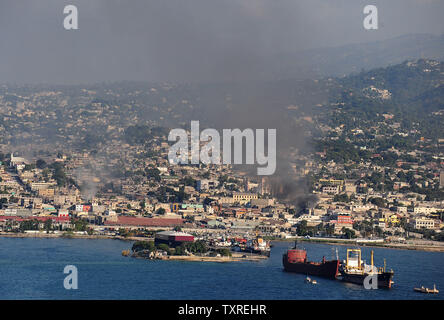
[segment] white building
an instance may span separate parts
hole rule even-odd
[[[418,217],[420,218],[416,218],[411,221],[411,225],[416,229],[426,228],[427,229],[435,229],[435,220],[422,217]]]

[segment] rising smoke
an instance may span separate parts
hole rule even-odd
[[[62,1],[43,0],[38,3],[6,0],[0,4],[0,34],[5,44],[0,61],[0,78],[2,82],[71,84],[129,80],[164,81],[214,84],[201,91],[200,99],[205,108],[194,120],[200,120],[202,128],[243,128],[277,129],[277,171],[270,181],[273,194],[285,201],[299,203],[307,194],[306,184],[297,173],[298,167],[294,165],[296,158],[311,151],[309,136],[310,122],[300,120],[310,115],[310,109],[324,97],[297,81],[283,80],[287,64],[281,64],[280,57],[284,54],[312,48],[383,39],[414,31],[431,32],[442,26],[438,1],[400,0],[374,2],[384,13],[381,22],[390,27],[382,33],[367,33],[362,28],[362,9],[366,1],[345,0],[332,3],[325,0],[292,1],[288,0],[189,0],[133,0],[130,4],[117,0],[74,0],[69,3],[78,6],[80,15],[79,30],[71,32],[63,30]],[[107,173],[98,168],[82,168],[76,173],[86,197],[93,197],[97,190],[97,181],[91,177],[91,170],[96,170],[95,176],[106,178]],[[310,78],[312,74],[302,61],[293,61],[299,67],[291,73],[299,79]],[[288,106],[296,106],[298,112],[290,112]],[[415,18],[419,13],[428,19]],[[424,2],[433,3],[429,5],[418,5]],[[271,83],[269,79],[283,81]],[[52,135],[47,134],[48,142]]]

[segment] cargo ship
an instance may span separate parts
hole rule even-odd
[[[347,249],[347,253],[346,260],[340,266],[338,279],[343,281],[361,285],[367,285],[371,288],[391,288],[394,282],[392,279],[394,275],[393,270],[389,271],[386,271],[385,262],[383,268],[378,268],[373,265],[373,249],[371,252],[371,265],[366,265],[364,261],[361,258],[361,249]],[[377,278],[377,282],[373,280]],[[370,278],[366,277],[370,276]]]
[[[327,261],[323,258],[322,262],[313,262],[307,260],[307,254],[306,250],[300,249],[297,248],[297,243],[295,243],[295,247],[293,249],[289,249],[283,256],[283,262],[284,270],[288,272],[302,273],[302,274],[318,276],[333,279],[337,277],[339,270],[340,260],[333,260]]]

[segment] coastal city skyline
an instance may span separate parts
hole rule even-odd
[[[281,144],[278,149],[279,158],[277,175],[259,176],[247,166],[195,161],[191,139],[191,149],[175,149],[173,154],[184,152],[185,161],[178,163],[171,161],[171,151],[178,136],[170,137],[174,123],[182,125],[186,140],[200,131],[192,123],[175,122],[167,117],[184,108],[206,108],[206,104],[199,105],[197,93],[206,95],[204,87],[189,91],[187,102],[175,94],[186,89],[180,85],[154,85],[143,83],[121,83],[78,87],[58,87],[53,91],[48,87],[2,86],[4,107],[19,108],[21,116],[8,118],[2,147],[4,151],[13,146],[16,152],[2,153],[0,226],[2,235],[7,237],[80,238],[113,238],[135,241],[132,247],[122,251],[121,255],[152,259],[221,262],[260,261],[270,256],[270,241],[306,241],[433,251],[442,251],[444,173],[442,166],[442,139],[435,139],[443,127],[429,125],[425,131],[421,124],[406,128],[402,118],[410,116],[389,110],[374,119],[362,118],[358,128],[353,126],[353,112],[334,125],[331,115],[289,105],[285,110],[290,116],[302,112],[304,121],[294,132],[321,130],[322,134],[305,138],[303,154],[296,144]],[[337,115],[337,104],[346,106],[349,98],[342,94],[341,101],[334,100],[347,83],[350,91],[362,90],[362,97],[377,102],[391,100],[396,102],[397,81],[389,82],[388,90],[371,86],[360,89],[356,82],[370,79],[379,82],[388,81],[384,77],[395,70],[406,75],[407,85],[421,81],[432,86],[441,81],[442,63],[436,60],[420,59],[341,78],[315,81],[320,91],[328,83],[327,105],[317,105]],[[167,103],[172,97],[181,103],[158,117],[167,119],[161,124],[149,121],[144,124],[133,124],[148,111],[142,104],[153,99]],[[249,150],[248,144],[255,140],[253,131],[237,131],[247,139],[233,139],[234,147]],[[46,106],[64,104],[68,102],[73,106],[67,114],[54,113]],[[54,134],[48,134],[45,120],[49,113],[55,119],[63,115],[64,121],[49,121],[60,125],[52,128]],[[341,257],[332,273],[327,277],[340,278],[345,275],[340,270]],[[388,282],[374,281],[375,285],[391,287],[395,283],[392,273]],[[417,121],[432,121],[443,114],[434,110],[429,117]],[[82,119],[96,113],[98,123],[94,125]],[[209,142],[197,139],[197,154]],[[344,135],[352,148],[339,142],[338,135]],[[26,133],[22,133],[21,122],[30,124]],[[284,263],[284,270],[293,271],[293,267]],[[305,81],[292,81],[293,85],[303,85]],[[126,103],[127,95],[131,99],[133,107]],[[372,285],[369,277],[367,285],[371,290]]]

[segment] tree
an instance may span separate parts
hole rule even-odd
[[[132,251],[135,252],[143,250],[149,250],[150,252],[155,251],[156,247],[153,241],[137,241],[135,242],[134,242],[132,247]]]
[[[356,236],[355,231],[352,229],[347,228],[343,227],[341,230],[341,231],[345,237],[345,238],[350,239],[355,238]]]
[[[82,219],[76,219],[72,218],[71,221],[71,223],[74,227],[74,231],[87,231],[87,227],[88,223],[86,220]]]
[[[30,171],[34,169],[35,169],[35,165],[33,164],[26,164],[23,170],[24,171]]]
[[[37,168],[42,169],[46,168],[47,164],[44,160],[40,159],[39,158],[36,162],[36,164]]]
[[[52,228],[52,219],[47,219],[44,223],[44,229],[45,229],[48,234],[49,232]]]
[[[370,201],[372,203],[379,207],[385,207],[386,205],[385,201],[384,199],[379,197],[374,197],[376,198],[371,198]]]
[[[175,250],[174,254],[177,255],[185,255],[186,253],[186,249],[184,244],[180,245],[182,246],[177,246],[175,249]]]
[[[198,241],[186,243],[185,246],[185,247],[189,252],[196,253],[205,253],[209,250],[208,249],[206,242],[201,240],[198,240]]]
[[[157,247],[160,251],[161,250],[166,251],[169,256],[171,253],[169,246],[163,243],[160,244],[158,244]]]
[[[330,224],[325,227],[325,231],[328,236],[332,236],[334,233],[334,229],[335,229],[333,224]]]
[[[378,227],[380,226],[375,226],[374,229],[375,234],[379,237],[382,237],[383,236],[383,232],[382,228]]]
[[[160,215],[164,215],[166,212],[167,211],[163,208],[159,208],[156,210],[156,214]]]
[[[154,179],[156,181],[160,181],[161,179],[160,175],[160,171],[156,168],[147,168],[146,170],[145,168],[146,175],[150,178]]]
[[[297,230],[296,231],[297,235],[301,236],[305,236],[309,235],[310,236],[314,236],[315,232],[315,231],[314,227],[308,227],[307,222],[306,220],[302,220],[297,226]]]
[[[63,166],[59,163],[54,163],[51,165],[54,169],[53,178],[54,179],[57,181],[57,185],[60,186],[61,186],[65,185],[67,181],[67,177],[63,169]]]
[[[224,249],[217,249],[216,252],[220,254],[222,256],[230,256],[231,258],[231,254],[232,255],[230,250],[226,248],[222,248]]]
[[[49,177],[50,171],[48,168],[44,168],[42,172],[42,175],[45,181],[47,181]]]
[[[348,197],[346,193],[342,193],[344,194],[339,194],[335,195],[333,201],[336,202],[349,202],[350,200],[350,198]]]
[[[31,219],[33,220],[26,220],[21,222],[19,228],[20,232],[24,232],[26,230],[38,230],[39,228],[39,221],[35,219]]]

